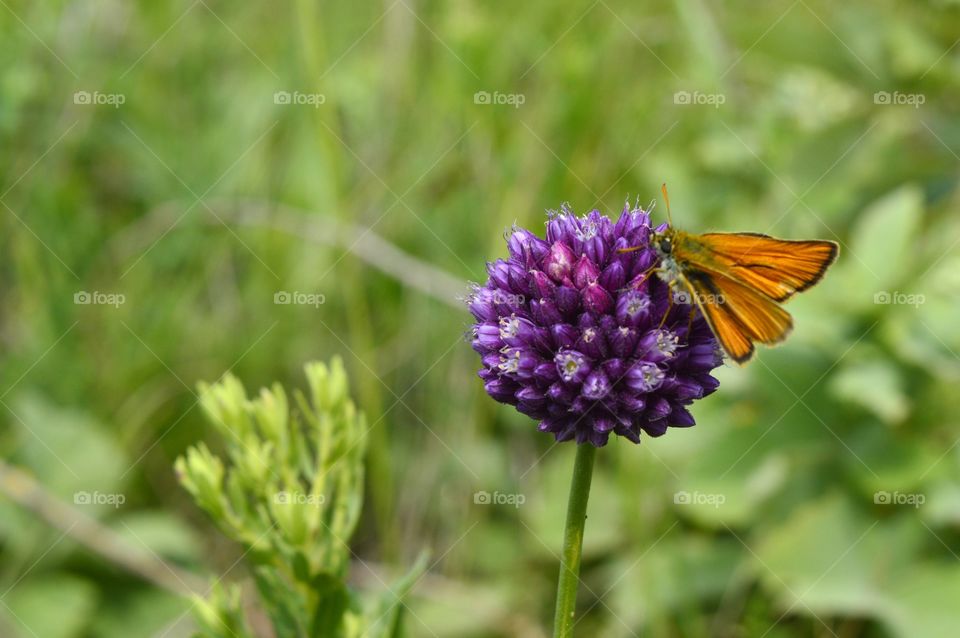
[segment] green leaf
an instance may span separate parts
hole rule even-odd
[[[942,47],[936,43],[932,33],[908,21],[898,20],[893,22],[883,31],[887,41],[886,45],[891,59],[890,63],[893,70],[899,77],[907,77],[913,75],[925,76],[929,72],[938,70],[935,68],[943,55]]]
[[[181,520],[171,514],[160,511],[138,511],[121,517],[114,526],[119,535],[127,538],[131,547],[144,550],[161,557],[169,558],[184,562],[197,561],[201,553],[198,539],[192,529]]]
[[[841,369],[831,378],[829,388],[836,398],[851,405],[858,405],[888,424],[895,424],[904,420],[909,413],[910,403],[904,390],[902,379],[896,366],[886,359],[873,358],[868,360],[844,362]]]
[[[526,501],[520,506],[492,504],[480,506],[500,509],[505,512],[515,511],[522,517],[529,529],[521,538],[528,546],[528,550],[549,560],[556,560],[561,547],[573,459],[574,446],[570,446],[561,453],[553,454],[546,458],[538,465],[539,473],[536,480],[539,484],[535,487],[538,498],[525,498],[533,489],[522,490]],[[609,472],[594,471],[587,513],[588,518],[583,550],[585,556],[603,552],[616,544],[619,530],[622,526],[623,514],[616,487]],[[513,489],[501,488],[500,493],[513,493]]]
[[[932,526],[949,525],[960,527],[960,486],[951,481],[938,484],[927,490],[928,499],[923,508],[922,513],[924,517]]]
[[[123,450],[101,425],[85,414],[53,405],[39,395],[28,394],[14,402],[12,423],[20,432],[21,446],[15,458],[37,476],[44,486],[68,502],[73,502],[75,494],[83,492],[114,495],[122,475],[129,467]],[[86,511],[93,512],[114,508],[104,505],[88,505]]]
[[[846,459],[846,465],[863,490],[863,497],[866,503],[870,503],[878,491],[907,493],[921,489],[923,479],[941,456],[942,452],[938,447],[930,445],[900,429],[885,427],[875,421],[866,421],[848,440],[849,453]]]
[[[301,595],[287,585],[280,575],[273,568],[261,566],[253,569],[254,579],[260,596],[264,602],[264,610],[270,617],[274,630],[278,636],[294,638],[307,638],[306,628],[303,621],[306,617],[305,605]]]
[[[624,552],[602,569],[606,579],[599,589],[591,585],[598,593],[609,591],[607,602],[613,615],[632,627],[649,627],[656,619],[668,617],[671,612],[691,609],[705,601],[719,599],[725,591],[733,585],[731,581],[741,560],[743,549],[734,538],[712,540],[705,537],[685,535],[680,528],[667,527],[662,533],[656,547],[641,544]]]
[[[788,477],[789,460],[785,452],[769,447],[786,432],[784,422],[778,422],[770,432],[765,432],[770,427],[728,429],[715,439],[708,449],[704,449],[681,471],[674,490],[670,495],[671,505],[678,514],[710,527],[740,526],[752,523],[761,512],[765,502],[783,486]]]
[[[89,634],[98,638],[127,638],[140,635],[152,636],[168,628],[169,624],[178,619],[187,622],[191,621],[187,615],[190,605],[190,601],[182,597],[161,590],[146,588],[113,593],[98,610]]]
[[[313,587],[310,598],[317,600],[310,625],[310,638],[338,638],[341,634],[343,618],[351,602],[350,596],[344,583],[331,575],[322,574],[313,580]]]
[[[54,573],[40,577],[28,579],[20,583],[5,596],[5,604],[9,607],[12,623],[20,629],[22,638],[41,636],[45,638],[70,638],[83,635],[83,630],[93,613],[97,599],[97,588],[88,581],[63,573]]]
[[[757,556],[755,568],[765,588],[775,596],[784,610],[815,615],[847,614],[856,615],[873,615],[882,611],[884,602],[882,593],[875,584],[883,564],[866,550],[865,536],[874,531],[870,521],[854,515],[851,507],[838,495],[809,504],[769,533],[754,550]]]
[[[844,308],[867,307],[900,291],[896,288],[909,270],[917,239],[917,233],[923,214],[923,193],[917,186],[905,186],[888,194],[871,205],[859,218],[853,229],[846,254],[841,255],[845,266],[842,271],[844,298]]]
[[[914,566],[900,575],[892,585],[888,605],[882,614],[892,632],[899,638],[912,638],[922,636],[957,636],[957,605],[960,600],[960,572],[955,565],[926,563]]]
[[[304,583],[310,583],[313,579],[309,563],[304,553],[298,550],[294,550],[292,564],[294,575],[298,580]]]
[[[880,519],[871,519],[858,512],[864,511],[840,494],[826,496],[807,505],[769,532],[755,547],[756,559],[754,568],[763,585],[775,598],[785,613],[825,616],[838,615],[879,618],[887,618],[897,599],[905,576],[914,571],[918,555],[929,541],[929,533],[914,515],[895,515]],[[941,633],[915,632],[904,636],[949,635]]]
[[[389,588],[367,614],[369,625],[366,630],[365,635],[383,638],[401,638],[403,634],[402,628],[403,620],[404,600],[427,569],[429,556],[428,552],[422,552],[413,566],[402,578]]]
[[[900,298],[908,303],[890,307],[885,319],[884,341],[901,357],[941,377],[956,379],[960,374],[960,363],[956,354],[960,351],[960,331],[956,330],[956,318],[957,300],[960,296],[960,252],[956,247],[948,248],[938,245],[929,249],[933,261],[920,279],[910,286],[908,292],[913,296]],[[960,227],[952,225],[943,225],[932,232],[935,236],[941,234],[954,242]]]
[[[194,595],[192,609],[203,630],[196,638],[253,638],[253,634],[247,627],[242,591],[239,585],[231,584],[226,584],[217,579],[213,583],[206,598]]]

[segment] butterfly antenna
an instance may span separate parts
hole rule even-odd
[[[671,228],[673,228],[672,215],[671,217],[669,197],[666,184],[664,182],[661,187],[662,194],[663,194],[667,210],[668,221]]]

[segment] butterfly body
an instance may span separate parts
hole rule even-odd
[[[718,233],[694,234],[668,227],[652,234],[651,243],[659,258],[657,272],[659,278],[668,283],[673,293],[686,293],[706,319],[723,349],[736,363],[744,363],[753,356],[755,342],[771,345],[781,342],[793,330],[792,316],[779,305],[794,294],[810,287],[819,281],[838,253],[838,245],[832,241],[815,240],[801,241],[783,240],[755,233]]]

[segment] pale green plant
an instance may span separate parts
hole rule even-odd
[[[191,448],[174,464],[181,483],[226,535],[243,546],[257,590],[259,607],[269,617],[275,636],[314,638],[388,637],[401,636],[402,597],[425,567],[423,557],[411,573],[384,595],[362,595],[350,589],[345,582],[352,554],[348,542],[359,520],[363,497],[364,459],[367,424],[349,397],[347,377],[342,363],[337,357],[328,365],[313,362],[305,366],[309,392],[294,391],[292,405],[280,384],[261,390],[257,398],[248,398],[241,382],[230,374],[216,384],[200,386],[201,406],[225,440],[226,458],[217,457],[203,442]],[[247,620],[240,585],[216,583],[207,598],[198,598],[195,606],[203,637],[254,637]]]

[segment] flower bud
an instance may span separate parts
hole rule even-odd
[[[530,270],[530,292],[534,298],[549,298],[553,297],[556,286],[542,270]]]
[[[602,359],[606,357],[608,353],[608,346],[606,338],[602,330],[592,326],[588,326],[583,328],[580,334],[580,338],[577,343],[577,347],[586,354],[595,359]]]
[[[616,292],[623,288],[625,283],[626,278],[624,269],[620,262],[616,261],[605,268],[599,278],[599,282],[603,287],[609,291]]]
[[[618,327],[610,333],[608,340],[613,354],[618,357],[627,357],[634,351],[637,340],[637,333],[635,329],[628,327]]]
[[[560,283],[570,276],[575,260],[575,256],[569,247],[565,244],[561,242],[554,242],[551,246],[543,262],[543,269],[555,282]]]
[[[497,325],[490,323],[484,323],[476,326],[474,330],[475,337],[473,341],[474,348],[477,352],[482,354],[485,352],[493,350],[499,350],[503,345],[500,335],[500,330]]]
[[[548,251],[548,247],[546,243],[528,231],[515,227],[508,240],[508,248],[512,257],[518,262],[527,267],[532,267],[540,263]]]
[[[573,280],[574,284],[578,289],[582,289],[590,283],[596,282],[600,272],[595,264],[584,254],[579,259],[573,271]]]
[[[609,293],[601,286],[597,283],[591,283],[583,289],[581,297],[584,307],[589,311],[595,314],[603,314],[610,310],[613,306],[613,299]]]
[[[551,327],[552,346],[558,350],[565,348],[570,348],[574,346],[580,336],[580,330],[569,324],[556,324]]]
[[[602,369],[597,369],[590,373],[585,380],[581,391],[583,397],[593,400],[598,400],[604,398],[611,391],[611,383]]]
[[[485,391],[493,398],[498,401],[505,403],[512,404],[516,403],[515,393],[518,387],[516,383],[507,379],[502,378],[498,378],[485,382],[484,387]]]
[[[530,312],[533,319],[540,325],[547,326],[563,322],[563,318],[557,308],[555,303],[549,299],[542,299],[538,300],[534,300],[530,302]]]

